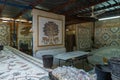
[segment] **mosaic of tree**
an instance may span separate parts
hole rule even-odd
[[[45,37],[42,37],[42,39],[45,45],[46,44],[51,44],[49,45],[57,44],[58,40],[59,42],[59,37],[58,36],[59,32],[58,25],[56,23],[49,21],[48,22],[44,24],[43,30]]]

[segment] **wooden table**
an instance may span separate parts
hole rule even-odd
[[[59,65],[60,67],[60,62],[61,60],[66,61],[70,61],[72,66],[73,64],[73,62],[76,58],[80,60],[81,59],[87,59],[87,57],[89,53],[89,52],[78,51],[74,51],[72,52],[68,52],[59,54],[55,56],[54,57],[58,59],[59,59]]]

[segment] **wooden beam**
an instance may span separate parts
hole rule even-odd
[[[97,17],[107,17],[112,16],[116,16],[120,15],[120,8],[117,9],[105,12],[106,13]],[[115,15],[113,14],[116,13]]]
[[[67,21],[65,25],[67,26],[68,25],[76,24],[86,22],[84,20],[80,20],[74,19],[76,20],[68,21]]]
[[[34,7],[44,1],[42,0],[35,0],[35,1],[30,3],[29,6],[32,6],[33,9]],[[18,13],[14,18],[15,19],[19,18],[20,16],[24,14],[28,11],[30,10],[28,9],[24,9]]]
[[[116,0],[112,0],[116,3],[118,2]]]
[[[107,9],[112,7],[119,6],[118,4],[120,4],[120,2],[118,3],[107,6],[103,6],[105,7],[99,8],[94,10],[95,12],[98,11]],[[91,10],[88,11],[80,13],[77,13],[82,15],[87,13],[87,14],[91,12]],[[76,13],[76,15],[77,15],[77,14]]]
[[[19,18],[19,17],[27,12],[28,12],[29,9],[24,9],[18,13],[14,18],[15,19]]]
[[[5,2],[3,3],[5,4],[1,5],[0,10],[0,15],[1,15],[3,10],[5,6],[6,0],[2,0]]]
[[[59,5],[54,8],[49,11],[51,12],[58,12],[56,11],[61,10],[67,6],[75,2],[77,0],[70,0],[68,1],[63,4]]]
[[[29,6],[24,5],[20,4],[17,4],[13,2],[6,2],[8,1],[5,2],[1,0],[0,0],[0,4],[4,4],[10,6],[21,8],[31,9],[31,7]]]
[[[96,21],[96,19],[88,17],[88,18],[81,17],[71,16],[66,16],[66,25],[74,24],[86,22],[91,22]]]
[[[112,4],[107,1],[106,2],[110,5]]]
[[[80,20],[91,21],[96,20],[94,18],[88,17],[83,17],[71,16],[66,16],[66,21],[70,21],[76,19]]]
[[[84,20],[80,19],[82,20],[78,19],[74,19],[70,21],[66,21],[65,25],[67,25],[65,26],[75,24],[88,22],[93,22],[95,21],[88,20]]]
[[[30,6],[32,6],[32,8],[33,8],[44,1],[45,0],[36,0],[33,2],[31,2]]]
[[[89,4],[91,5],[83,6],[84,7],[77,6],[73,9],[65,12],[64,15],[70,15],[70,14],[83,9],[90,7],[94,5],[96,5],[102,3],[106,1],[109,1],[107,0],[100,0],[100,1]]]

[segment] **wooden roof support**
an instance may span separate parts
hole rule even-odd
[[[106,2],[110,5],[111,5],[108,1]]]
[[[0,15],[1,15],[3,10],[5,6],[6,0],[2,0],[4,1],[4,3],[0,8]]]
[[[89,22],[94,22],[96,20],[94,19],[86,19],[84,18],[80,19],[76,18],[68,21],[67,20],[65,25],[78,24],[78,23]]]
[[[15,19],[19,18],[19,17],[28,11],[30,9],[23,9],[22,11],[17,14],[14,18]]]
[[[79,18],[81,17],[71,16],[66,16],[66,25],[75,24],[85,22],[92,22],[97,20],[98,19],[90,18],[85,18],[83,17]]]
[[[116,0],[112,0],[116,3],[118,2]]]
[[[120,7],[119,9],[115,9],[115,10],[108,11],[104,14],[101,16],[103,17],[107,15],[107,16],[111,16],[111,14],[116,13],[115,17],[116,16],[120,14]],[[117,15],[117,13],[118,13],[118,14]],[[112,16],[113,16],[113,15],[112,14]]]
[[[65,25],[67,26],[72,24],[76,24],[85,22],[86,21],[82,20],[75,19],[71,21],[67,21]]]
[[[44,1],[42,0],[35,0],[35,1],[30,3],[29,6],[32,6],[33,9],[34,7]],[[14,18],[16,19],[20,17],[22,15],[28,11],[30,10],[28,9],[24,9],[18,13]]]
[[[104,6],[104,7],[93,10],[96,11],[94,12],[106,9],[113,7],[118,6],[119,3],[120,5],[120,2],[118,3],[107,6]],[[86,11],[82,13],[77,13],[79,14],[83,14],[90,13],[90,9],[89,11]]]
[[[63,4],[59,5],[54,8],[49,11],[51,12],[57,12],[58,10],[62,10],[62,9],[76,1],[77,0],[69,0],[69,1]]]
[[[100,1],[92,3],[89,5],[82,7],[78,6],[75,8],[71,10],[65,12],[64,15],[68,15],[75,12],[80,10],[83,9],[90,7],[94,5],[96,5],[102,3],[106,1],[109,1],[107,0],[100,0]]]

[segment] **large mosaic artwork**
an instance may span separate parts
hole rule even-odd
[[[97,45],[99,45],[104,46],[104,45],[108,46],[112,46],[112,45],[116,46],[120,45],[119,40],[120,42],[120,33],[119,35],[120,31],[119,27],[112,27],[110,28],[96,28],[95,39],[97,41],[95,41]],[[98,30],[102,29],[101,30],[101,31]]]
[[[43,43],[46,44],[55,44],[59,41],[59,37],[55,37],[58,36],[59,33],[58,26],[56,23],[52,22],[48,21],[50,22],[44,24],[43,31],[46,37],[42,37]]]
[[[27,57],[26,57],[27,59],[25,59],[25,58],[20,56],[20,52],[18,56],[17,53],[18,55],[17,51],[16,53],[9,50],[3,50],[5,51],[1,51],[0,54],[0,80],[47,80],[44,78],[47,78],[48,74],[48,72],[37,65],[39,63],[35,62],[33,63],[31,58],[31,61],[26,60],[28,59],[29,58]],[[37,63],[36,65],[34,64]]]
[[[2,24],[4,23],[0,24],[0,44],[5,45],[9,45],[10,43],[10,27],[6,24]]]
[[[98,22],[96,23],[95,34],[95,45],[98,45],[99,47],[106,46],[119,46],[120,44],[120,22],[119,24],[120,20],[118,19],[119,20],[115,19],[117,20],[111,20]]]
[[[63,31],[62,33],[63,29],[62,21],[60,20],[48,18],[39,16],[38,19],[38,46],[49,46],[62,45],[63,43]]]
[[[91,34],[90,36],[91,32],[90,34],[90,29],[86,28],[83,28],[79,27],[78,30],[78,49],[81,50],[82,49],[83,50],[90,49],[91,45]]]

